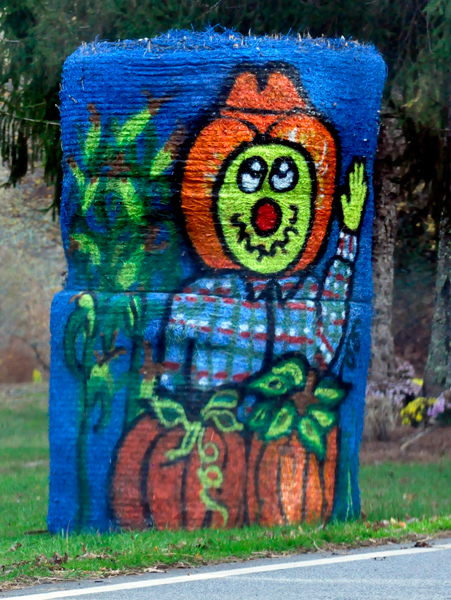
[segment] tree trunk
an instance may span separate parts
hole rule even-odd
[[[451,387],[451,76],[450,84],[447,125],[447,132],[445,140],[443,171],[444,190],[440,226],[435,301],[431,339],[424,380],[424,394],[430,397],[436,397],[443,391]]]
[[[373,229],[373,282],[374,290],[372,332],[370,372],[369,377],[371,381],[383,383],[394,373],[394,342],[392,330],[392,315],[394,272],[394,253],[396,241],[397,225],[396,200],[399,186],[392,181],[394,174],[393,161],[400,154],[399,133],[396,129],[397,119],[388,117],[382,121],[374,170],[375,214]]]

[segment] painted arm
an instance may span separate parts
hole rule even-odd
[[[364,164],[355,160],[348,174],[348,193],[341,195],[341,203],[343,215],[343,227],[339,235],[337,251],[330,264],[321,295],[322,299],[347,301],[358,247],[358,240],[357,233],[361,223],[365,201],[367,197],[368,187],[365,177],[365,169]]]
[[[354,268],[358,247],[358,240],[357,233],[360,226],[368,191],[368,187],[365,176],[365,168],[363,164],[355,160],[348,174],[348,193],[341,195],[341,203],[343,214],[343,227],[339,235],[339,240],[336,254],[331,260],[321,293],[321,307],[317,324],[317,342],[319,353],[318,360],[323,368],[329,364],[333,358],[342,338],[344,330],[347,310],[344,304],[349,298]]]

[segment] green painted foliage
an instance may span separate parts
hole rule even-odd
[[[289,435],[294,431],[305,448],[316,455],[319,460],[323,460],[326,454],[328,433],[338,422],[338,409],[348,394],[348,387],[336,377],[328,376],[316,382],[316,374],[305,361],[297,357],[291,357],[281,361],[247,385],[249,391],[258,394],[258,400],[254,405],[247,421],[248,427],[267,443]],[[302,398],[296,398],[300,393]]]
[[[249,389],[255,391],[262,393],[266,398],[277,397],[289,393],[304,386],[306,381],[307,366],[305,361],[299,357],[294,357],[284,360],[273,366],[270,371],[260,376],[249,385]]]
[[[324,433],[325,433],[318,422],[314,419],[308,418],[304,418],[299,421],[298,430],[299,438],[301,442],[306,448],[317,456],[319,460],[324,460],[326,453],[327,445]]]
[[[114,120],[103,123],[94,105],[89,105],[92,122],[85,133],[80,127],[78,138],[81,158],[78,162],[71,158],[67,161],[73,177],[72,197],[77,204],[77,209],[70,225],[68,255],[76,272],[76,283],[86,288],[102,291],[142,291],[152,289],[153,276],[163,273],[165,284],[172,290],[180,280],[178,239],[169,206],[170,194],[170,183],[166,175],[172,163],[172,154],[165,149],[157,150],[157,139],[151,111],[147,107],[121,124]]]
[[[79,510],[77,527],[83,527],[89,519],[90,495],[87,472],[87,448],[90,425],[96,433],[108,426],[112,412],[115,395],[125,388],[126,396],[126,408],[124,422],[126,428],[145,408],[146,402],[142,400],[143,385],[141,373],[142,361],[143,333],[145,328],[147,307],[144,296],[128,294],[96,294],[87,292],[74,296],[72,301],[74,308],[68,319],[64,336],[64,350],[67,367],[80,383],[79,408],[79,419],[77,441],[77,454],[79,486]],[[120,343],[126,340],[129,345],[129,350]],[[96,422],[92,423],[92,415],[97,413]],[[117,364],[122,357],[121,367]]]

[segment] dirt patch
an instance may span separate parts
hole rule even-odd
[[[403,426],[395,429],[391,436],[390,441],[363,441],[360,453],[360,464],[377,464],[387,462],[395,462],[422,463],[439,462],[443,459],[451,459],[451,428],[447,427],[442,427],[436,428],[411,444],[405,451],[401,451],[401,446],[414,436],[421,432],[421,429]]]

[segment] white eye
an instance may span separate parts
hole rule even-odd
[[[272,190],[278,192],[284,192],[292,190],[297,184],[299,175],[297,167],[294,161],[291,157],[279,157],[274,162],[272,166],[269,180]]]
[[[262,165],[256,159],[251,166],[252,170],[258,172],[262,170]]]
[[[268,169],[266,162],[259,156],[253,156],[243,161],[239,169],[237,177],[237,185],[240,190],[245,193],[253,193],[260,189],[266,176]]]
[[[251,193],[256,191],[260,183],[260,177],[254,177],[249,173],[243,173],[241,179],[241,185],[244,192]]]
[[[273,187],[277,190],[285,190],[291,187],[294,179],[294,172],[290,172],[283,176],[273,175],[272,181]]]

